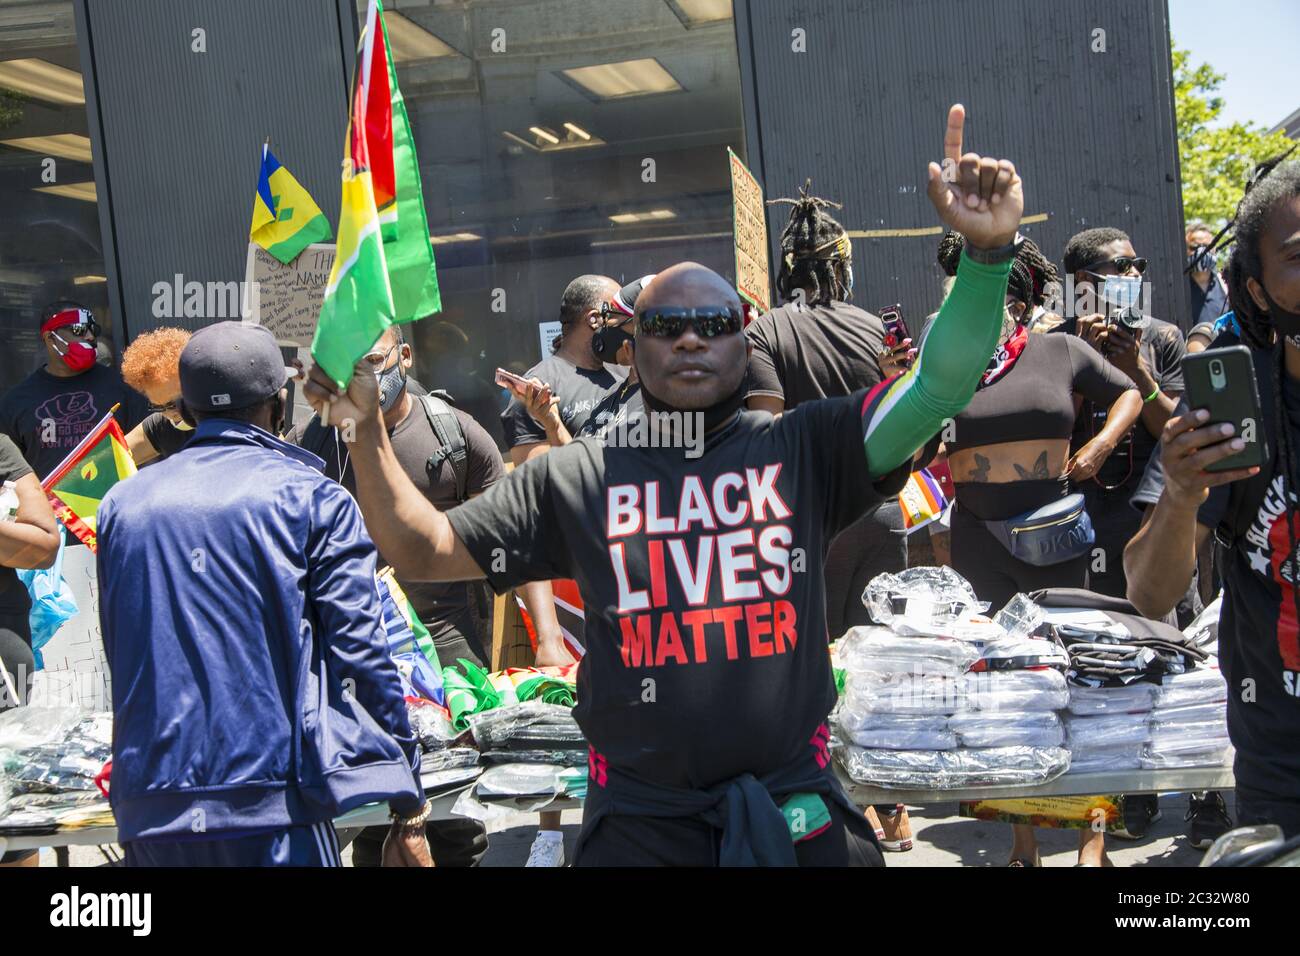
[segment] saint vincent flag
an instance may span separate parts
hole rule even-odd
[[[413,135],[397,79],[379,0],[371,0],[368,12],[368,26],[363,48],[370,51],[365,57],[367,99],[364,129],[376,206],[380,220],[386,264],[394,307],[394,322],[406,323],[440,311],[441,303],[433,251],[430,238]]]
[[[76,537],[88,546],[93,553],[97,551],[97,508],[107,493],[118,482],[135,474],[137,469],[120,427],[111,410],[45,480],[42,485],[57,516]]]
[[[282,263],[289,264],[309,243],[329,241],[331,235],[329,223],[309,194],[269,150],[269,145],[264,144],[260,175],[255,197],[249,239],[262,247]]]
[[[374,51],[375,9],[372,3],[358,53],[350,116],[345,141],[341,208],[335,260],[327,284],[312,347],[313,360],[341,389],[351,379],[355,365],[394,321],[394,308],[374,191],[366,130],[372,71],[371,56]]]

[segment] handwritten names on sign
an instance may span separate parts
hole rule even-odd
[[[255,243],[249,243],[243,297],[243,320],[266,326],[274,333],[281,346],[310,346],[316,329],[325,290],[335,257],[335,246],[331,244],[310,244],[290,264],[284,265]]]
[[[768,261],[768,245],[764,201],[762,189],[741,160],[728,148],[733,197],[733,224],[736,264],[736,283],[739,294],[761,312],[766,312],[770,307],[770,275]]]

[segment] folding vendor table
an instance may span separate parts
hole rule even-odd
[[[988,786],[949,790],[906,790],[859,785],[849,780],[837,767],[837,771],[850,796],[860,806],[890,803],[921,805],[970,800],[1114,794],[1162,793],[1233,789],[1235,785],[1231,767],[1147,771],[1133,770],[1097,773],[1065,774],[1048,783],[1035,786]],[[76,845],[105,845],[117,842],[117,829],[113,827],[88,827],[77,829],[61,829],[45,834],[0,837],[0,851]],[[389,812],[386,804],[371,804],[356,809],[335,820],[335,828],[341,831],[388,824]],[[460,788],[431,798],[431,819],[454,819],[451,809],[463,791],[473,786],[472,782]],[[545,805],[547,812],[581,808],[581,801],[565,798]]]

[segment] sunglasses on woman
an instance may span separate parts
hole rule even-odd
[[[1148,259],[1141,257],[1134,257],[1121,256],[1106,260],[1100,260],[1085,267],[1085,271],[1094,272],[1098,266],[1112,265],[1120,275],[1126,274],[1132,269],[1140,275],[1144,274],[1148,264]]]
[[[680,307],[665,307],[645,310],[638,319],[638,329],[641,335],[659,338],[675,338],[681,335],[687,325],[693,327],[697,335],[705,339],[740,333],[743,328],[743,318],[739,310],[731,307],[684,308]]]

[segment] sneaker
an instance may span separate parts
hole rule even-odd
[[[539,830],[532,844],[525,867],[549,867],[556,868],[565,866],[565,858],[562,832],[556,831]]]
[[[1122,800],[1122,828],[1112,832],[1115,837],[1128,840],[1139,840],[1145,837],[1151,825],[1162,819],[1162,813],[1159,808],[1157,795],[1151,794],[1123,795]]]
[[[904,805],[898,804],[892,812],[880,817],[881,827],[883,834],[880,838],[881,848],[888,852],[903,852],[910,851],[913,847],[913,836],[907,811]]]
[[[1187,833],[1191,847],[1203,850],[1208,849],[1217,838],[1231,829],[1233,825],[1222,796],[1219,792],[1210,791],[1200,798],[1194,793],[1189,795],[1189,808],[1185,818],[1189,823]]]

